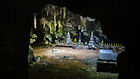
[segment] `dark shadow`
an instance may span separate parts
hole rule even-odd
[[[117,60],[117,65],[119,73],[118,79],[128,79],[128,76],[132,75],[131,73],[130,75],[128,74],[132,71],[129,70],[132,70],[127,67],[129,67],[128,60],[128,53],[126,51],[122,52],[122,53],[118,55]]]
[[[118,73],[118,69],[116,64],[108,63],[97,63],[97,72],[107,72],[114,73]]]

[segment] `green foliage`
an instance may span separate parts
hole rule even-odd
[[[51,43],[52,39],[52,36],[49,34],[45,34],[45,36]]]

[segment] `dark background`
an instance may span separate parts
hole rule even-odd
[[[27,63],[28,48],[29,38],[29,33],[32,22],[33,12],[36,12],[41,10],[44,6],[44,5],[48,3],[60,6],[65,6],[71,11],[75,13],[77,13],[83,16],[88,16],[92,18],[95,18],[101,21],[103,33],[107,35],[110,40],[118,43],[122,43],[126,48],[126,52],[128,52],[129,45],[128,40],[128,39],[130,35],[128,34],[129,30],[129,10],[128,1],[116,0],[79,0],[81,1],[75,0],[22,0],[24,1],[18,0],[20,1],[4,1],[0,3],[1,17],[0,40],[1,44],[0,61],[0,71],[7,76],[2,75],[6,78],[7,77],[8,77],[16,79],[16,78],[21,79],[21,78],[26,79],[28,78]],[[123,58],[126,60],[120,63],[125,64],[125,68],[124,73],[126,73],[128,69],[128,53],[124,53]]]

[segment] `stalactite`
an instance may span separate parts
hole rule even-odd
[[[65,20],[66,14],[66,8],[64,6],[63,11],[63,17]]]
[[[61,26],[61,21],[59,21],[61,20],[57,21],[59,29]]]
[[[45,25],[47,24],[47,21],[43,16],[40,20],[40,24],[42,24],[44,29],[45,29]]]
[[[54,31],[56,31],[56,25],[57,27],[56,18],[56,11],[54,14]]]
[[[36,17],[36,13],[34,13],[34,27],[36,30],[37,24]]]
[[[45,11],[47,16],[49,15],[50,11],[51,8],[49,7],[45,7]]]
[[[53,28],[53,25],[51,21],[49,22],[50,34],[54,33],[52,32]]]
[[[44,20],[43,25],[43,29],[45,29],[45,26],[46,24]]]
[[[60,15],[62,15],[62,10],[64,9],[60,8]]]
[[[60,15],[59,14],[59,9],[57,7],[56,12],[56,16]]]
[[[50,11],[47,11],[47,17],[49,12]]]

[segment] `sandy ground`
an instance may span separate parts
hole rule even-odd
[[[34,51],[34,55],[37,56],[41,56],[54,57],[63,56],[74,57],[78,59],[84,59],[93,57],[97,57],[98,50],[91,50],[77,49],[70,48],[64,47],[55,47],[53,48],[41,48],[37,49],[36,47],[33,51]]]
[[[97,56],[98,50],[88,50],[80,49],[76,49],[65,47],[56,47],[52,48],[44,48],[34,49],[34,55],[37,56],[46,56],[48,58],[59,59],[63,59],[61,58],[66,59],[70,59],[81,60],[85,62],[87,62],[93,65],[97,64],[96,63]]]

